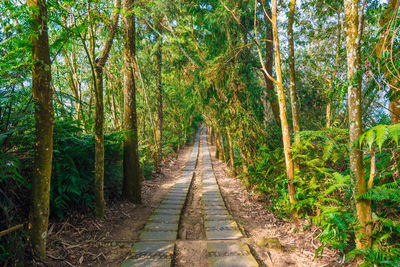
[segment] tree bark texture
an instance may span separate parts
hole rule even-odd
[[[139,160],[138,149],[137,116],[136,107],[136,96],[135,77],[134,73],[135,69],[135,55],[136,51],[135,42],[135,36],[136,32],[135,25],[134,0],[124,0],[123,6],[126,13],[124,17],[124,63],[124,115],[123,122],[125,134],[123,167],[124,171],[123,184],[123,196],[133,203],[141,203],[141,180]]]
[[[163,99],[162,76],[162,35],[161,37],[162,31],[161,18],[158,18],[157,28],[158,34],[156,33],[157,38],[156,45],[156,54],[157,76],[157,104],[158,124],[158,128],[157,132],[158,140],[158,145],[157,158],[156,162],[157,166],[156,167],[159,172],[160,170],[160,165],[162,161],[162,153],[163,131]]]
[[[53,119],[54,121],[51,81],[51,64],[48,35],[47,16],[47,6],[45,0],[28,0],[28,5],[31,10],[30,15],[34,22],[31,39],[32,45],[32,90],[34,103],[35,123],[34,165],[32,181],[32,189],[31,204],[29,220],[29,240],[36,255],[40,257],[45,257],[46,253],[46,243],[48,227],[49,209],[50,186],[52,166],[53,140]]]
[[[358,147],[354,145],[358,138],[362,133],[362,113],[361,108],[362,104],[361,93],[361,75],[359,74],[360,66],[360,52],[359,48],[361,39],[361,35],[359,30],[359,18],[358,14],[359,10],[359,0],[345,0],[344,4],[345,18],[345,24],[347,35],[346,39],[347,45],[347,64],[348,68],[347,72],[348,84],[348,99],[349,121],[350,127],[349,131],[350,139],[350,161],[351,175],[354,180],[355,193],[358,195],[368,192],[364,175],[363,158],[363,153]],[[370,236],[371,232],[371,204],[370,200],[360,199],[355,200],[357,214],[360,227],[356,235],[356,246],[360,249],[364,249],[370,246],[371,242]]]
[[[277,22],[277,0],[272,0],[272,16],[273,38],[274,47],[275,55],[275,69],[277,77],[277,89],[279,106],[280,114],[280,118],[282,133],[285,159],[287,175],[289,180],[288,185],[288,190],[290,203],[295,203],[295,188],[293,183],[294,177],[294,168],[292,156],[291,151],[291,145],[289,128],[287,120],[286,104],[282,81],[282,76],[280,56],[279,45],[278,33]]]
[[[234,175],[236,175],[235,161],[233,143],[232,136],[227,128],[227,136],[228,140],[229,148],[230,164],[233,176]]]
[[[289,59],[289,78],[290,82],[289,86],[290,90],[291,105],[292,115],[293,131],[295,135],[295,143],[299,142],[299,137],[298,133],[300,132],[299,116],[298,112],[297,97],[296,81],[295,68],[295,63],[294,42],[294,38],[293,29],[294,19],[296,0],[291,0],[290,3],[289,13],[288,20],[288,27]]]
[[[340,52],[341,32],[341,21],[340,19],[341,9],[339,6],[337,13],[337,33],[336,46],[335,65],[334,70],[330,79],[329,82],[328,100],[326,110],[326,128],[331,128],[332,112],[331,108],[332,104],[332,99],[330,95],[333,89],[333,83],[337,73],[339,61]]]
[[[220,130],[216,130],[216,136],[215,134],[216,142],[216,153],[215,157],[220,160],[223,161],[224,159],[224,150],[222,142],[222,137],[221,132]]]
[[[109,56],[115,34],[117,29],[121,4],[121,0],[115,0],[115,8],[111,18],[111,23],[110,34],[104,46],[100,56],[95,61],[95,112],[95,178],[94,182],[95,208],[95,213],[98,218],[104,218],[105,209],[104,190],[104,117],[103,76],[104,68]]]
[[[266,50],[265,59],[265,65],[266,71],[270,74],[272,74],[274,61],[273,60],[274,56],[273,37],[272,26],[271,22],[268,18],[268,16],[271,17],[271,10],[269,6],[265,8],[268,14],[264,14],[264,19],[266,26],[266,39],[265,46]],[[265,73],[263,73],[266,87],[265,90],[266,97],[270,104],[273,115],[276,122],[280,123],[279,114],[279,106],[274,87],[274,85],[271,79],[269,79]],[[266,114],[266,108],[265,111]]]

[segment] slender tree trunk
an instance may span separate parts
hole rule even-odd
[[[232,172],[232,173],[234,176],[236,175],[235,162],[233,146],[233,142],[232,137],[228,129],[227,132],[227,136],[229,145],[229,149],[230,163],[232,164],[230,164]]]
[[[337,33],[336,48],[335,65],[334,70],[331,77],[329,81],[329,92],[328,101],[326,109],[326,128],[330,128],[331,126],[332,114],[331,107],[332,103],[332,99],[330,95],[333,89],[333,83],[337,73],[339,61],[340,53],[341,32],[341,22],[340,18],[341,10],[341,6],[339,6],[337,13]]]
[[[95,213],[98,218],[103,218],[105,211],[104,188],[104,112],[103,89],[103,70],[101,66],[96,66],[95,89],[95,177],[94,184],[95,206]]]
[[[219,143],[220,149],[219,147],[219,152],[218,159],[222,161],[225,161],[224,145],[223,140],[223,132],[221,131],[219,131],[218,137]]]
[[[158,137],[158,147],[156,165],[157,171],[160,171],[160,165],[162,161],[162,151],[163,129],[163,100],[162,77],[162,35],[161,37],[162,31],[161,19],[160,17],[157,24],[157,28],[158,34],[156,32],[157,38],[156,44],[157,48],[156,56],[157,74],[157,98],[158,104],[157,108],[158,120],[158,129],[157,133]]]
[[[179,131],[178,136],[178,142],[176,156],[176,160],[179,156],[181,142],[181,135]]]
[[[107,62],[117,28],[119,17],[119,11],[121,4],[121,0],[115,0],[115,9],[111,18],[112,25],[111,23],[110,35],[104,46],[100,56],[95,61],[95,108],[95,178],[94,182],[95,198],[95,213],[98,218],[104,218],[105,209],[104,190],[104,122],[103,77],[103,73],[106,62]]]
[[[225,162],[228,162],[229,160],[229,146],[227,145],[228,143],[226,138],[227,138],[224,130],[221,130],[221,142],[223,150],[223,155]]]
[[[219,159],[218,158],[219,152],[219,145],[218,136],[217,132],[215,132],[213,133],[214,137],[215,138],[213,138],[215,142],[215,148],[216,146],[215,154],[215,158]]]
[[[390,97],[389,107],[391,119],[391,124],[395,124],[400,123],[400,94],[399,90],[400,86],[400,77],[394,74],[391,65],[392,63],[385,59],[381,59],[382,67],[381,68],[384,75],[390,86],[390,91],[391,99]],[[391,24],[389,23],[398,8],[400,0],[389,0],[388,5],[380,19],[379,24],[381,28],[386,28],[382,30],[380,35],[379,40],[376,51],[378,58],[381,58],[384,52],[390,50],[392,36],[393,36]]]
[[[213,131],[212,127],[209,127],[209,136],[210,144],[213,145],[214,144],[213,135]]]
[[[273,34],[271,21],[268,18],[268,16],[271,17],[271,10],[268,4],[266,9],[268,14],[264,14],[264,19],[266,26],[266,37],[265,46],[266,50],[265,59],[265,65],[266,71],[270,74],[272,74],[274,61],[273,60],[274,55],[273,38]],[[266,87],[265,90],[266,97],[270,103],[272,112],[276,122],[280,123],[279,114],[279,106],[274,87],[272,80],[268,78],[266,74],[263,72]],[[267,114],[263,115],[267,117]],[[266,108],[265,111],[266,114]]]
[[[123,6],[125,11],[124,22],[124,60],[125,64],[124,73],[124,129],[125,133],[123,166],[124,170],[123,187],[123,196],[133,203],[141,203],[141,180],[138,150],[137,118],[136,105],[136,98],[135,77],[134,72],[136,47],[135,46],[135,25],[134,0],[124,0]]]
[[[300,132],[299,118],[297,102],[297,91],[296,87],[295,66],[294,41],[293,28],[296,0],[290,0],[290,6],[288,20],[289,54],[289,73],[290,87],[289,85],[290,90],[291,104],[292,114],[293,130],[295,137],[295,143],[299,143],[299,137],[298,133]]]
[[[222,139],[221,132],[218,130],[216,130],[216,137],[215,135],[216,141],[216,153],[215,157],[220,160],[223,161],[224,159],[224,152],[222,142],[221,143]]]
[[[32,181],[32,192],[30,213],[29,220],[29,240],[33,248],[34,253],[40,257],[45,257],[46,253],[46,243],[48,227],[49,209],[50,185],[52,165],[53,141],[53,105],[51,83],[51,63],[48,37],[47,16],[47,8],[45,0],[28,0],[28,5],[31,10],[31,17],[34,22],[33,29],[33,33],[31,37],[32,47],[32,89],[34,102],[35,118],[35,125],[36,131],[35,135],[34,158],[34,165]]]
[[[295,188],[293,183],[294,177],[294,168],[291,150],[290,134],[287,120],[286,105],[283,87],[282,80],[282,75],[280,57],[279,44],[277,24],[277,0],[272,0],[272,19],[273,35],[273,39],[275,54],[275,69],[277,77],[277,89],[279,105],[280,114],[280,118],[282,133],[285,159],[287,175],[289,180],[288,185],[289,199],[292,204],[296,202],[295,197]]]
[[[116,102],[114,93],[111,93],[111,109],[113,114],[114,126],[116,129],[120,129],[120,127],[117,111]]]
[[[358,147],[354,145],[357,140],[362,133],[362,112],[361,108],[362,104],[361,91],[361,76],[359,73],[360,65],[360,52],[359,48],[361,40],[361,32],[359,28],[359,18],[358,14],[359,10],[359,0],[345,0],[344,4],[345,18],[345,24],[347,35],[347,62],[348,68],[347,72],[348,84],[348,103],[350,130],[349,129],[350,139],[350,165],[352,178],[355,180],[355,193],[358,195],[368,192],[364,175],[363,158],[363,153]],[[355,199],[358,219],[360,224],[360,228],[357,232],[356,239],[356,246],[360,249],[365,249],[371,245],[371,241],[370,237],[371,233],[371,201],[364,199]]]

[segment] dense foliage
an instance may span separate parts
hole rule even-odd
[[[291,151],[295,165],[294,185],[296,203],[290,202],[280,119],[274,106],[277,101],[276,90],[269,91],[268,80],[262,70],[270,57],[272,66],[273,49],[268,46],[271,23],[268,18],[271,1],[214,0],[210,1],[157,1],[136,1],[136,60],[135,73],[138,126],[139,158],[142,178],[150,179],[157,166],[160,139],[163,159],[176,152],[191,139],[200,122],[205,122],[220,151],[219,158],[225,160],[245,185],[266,195],[266,207],[281,217],[296,217],[320,228],[316,235],[322,243],[316,254],[322,254],[325,246],[337,249],[347,258],[363,256],[365,265],[399,266],[400,262],[400,179],[399,124],[392,119],[398,116],[389,104],[399,98],[399,38],[397,34],[400,23],[399,1],[368,1],[358,4],[363,15],[360,66],[363,132],[356,145],[349,142],[349,114],[347,90],[350,82],[347,77],[345,17],[343,0],[305,0],[297,3],[294,18],[294,41],[297,100],[300,132],[296,134],[291,126]],[[94,76],[91,62],[98,57],[110,33],[110,17],[115,8],[110,1],[97,0],[93,1],[51,1],[47,2],[52,79],[54,122],[54,143],[50,199],[51,220],[64,220],[69,212],[92,212],[94,199],[95,109]],[[32,68],[31,39],[33,22],[27,4],[18,0],[7,0],[0,3],[0,181],[0,229],[6,229],[20,223],[27,223],[34,156],[35,122],[32,95]],[[104,182],[106,199],[121,198],[123,165],[124,63],[122,56],[124,47],[124,30],[120,20],[104,72],[104,93],[105,149]],[[287,35],[289,3],[278,1],[278,28],[283,77],[289,124],[293,121],[290,94],[289,44]],[[369,200],[372,206],[372,244],[366,249],[356,248],[357,232],[360,227],[354,202],[358,199]],[[0,238],[0,264],[21,258],[21,248],[26,239],[26,228]],[[362,149],[368,191],[362,195],[356,194],[354,177],[350,165],[350,151],[355,147]],[[157,130],[160,118],[159,88],[162,88],[162,139]],[[160,50],[162,54],[162,63],[158,62]],[[276,69],[269,74],[275,77]]]

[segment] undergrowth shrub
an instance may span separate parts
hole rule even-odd
[[[19,211],[18,203],[23,203],[27,204],[27,200],[25,197],[27,195],[27,188],[29,185],[20,173],[20,162],[15,156],[10,153],[0,153],[0,229],[4,230],[24,222],[24,217],[27,213],[27,209],[22,212]],[[22,228],[0,237],[0,265],[7,265],[7,262],[15,262],[22,261],[23,257],[23,245],[26,239],[26,231]]]
[[[367,131],[360,137],[359,144],[364,150],[364,160],[366,183],[369,179],[371,164],[371,149],[375,146],[376,156],[376,174],[373,181],[373,187],[364,194],[360,195],[354,195],[354,187],[350,177],[349,156],[348,130],[333,128],[316,131],[304,131],[299,133],[301,142],[293,146],[292,151],[294,160],[299,169],[295,172],[296,204],[290,207],[287,189],[287,178],[283,150],[279,148],[275,149],[263,146],[258,149],[254,161],[254,168],[249,168],[249,176],[254,188],[268,195],[266,206],[280,217],[289,217],[295,208],[300,217],[306,219],[320,228],[315,237],[319,239],[322,244],[316,251],[316,256],[322,255],[325,247],[337,249],[349,258],[361,256],[365,259],[363,266],[399,266],[400,258],[400,221],[398,215],[400,211],[400,184],[399,180],[400,160],[399,140],[400,134],[400,124],[390,126],[380,125]],[[355,249],[355,233],[359,226],[354,204],[354,198],[364,198],[372,201],[373,218],[372,247],[364,251]]]

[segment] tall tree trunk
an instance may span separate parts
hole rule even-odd
[[[361,108],[362,104],[361,93],[361,75],[359,74],[360,54],[361,31],[359,28],[359,15],[358,0],[345,0],[344,4],[345,20],[345,24],[347,35],[347,64],[348,68],[347,72],[348,84],[348,103],[350,130],[349,129],[350,139],[350,162],[351,174],[355,181],[354,189],[357,196],[368,191],[364,175],[363,158],[363,153],[358,147],[354,145],[357,140],[362,133],[362,113]],[[371,241],[370,237],[371,233],[371,204],[370,200],[362,199],[355,199],[358,219],[361,226],[357,232],[356,239],[356,246],[360,249],[365,249],[371,245]]]
[[[163,123],[163,100],[162,77],[162,35],[161,37],[162,31],[161,18],[158,18],[157,29],[158,33],[156,33],[157,39],[156,43],[157,49],[156,55],[157,75],[157,101],[158,127],[157,135],[158,137],[158,147],[156,165],[157,171],[160,171],[160,165],[162,161],[162,157]]]
[[[282,133],[285,159],[287,175],[289,180],[288,185],[289,199],[292,204],[296,202],[295,199],[295,188],[293,183],[294,177],[294,168],[291,150],[290,134],[287,120],[286,105],[283,87],[282,80],[282,75],[280,57],[279,44],[277,22],[277,0],[272,0],[272,19],[273,35],[273,39],[275,54],[275,69],[277,77],[277,89],[279,105],[280,114],[280,118]]]
[[[390,86],[390,98],[389,107],[391,119],[391,123],[394,124],[400,123],[400,94],[399,90],[400,86],[400,77],[394,74],[391,65],[392,63],[386,59],[382,58],[380,64],[382,64],[382,70],[385,77]],[[398,8],[400,0],[389,0],[388,5],[379,21],[380,28],[386,27],[382,31],[379,37],[379,41],[376,50],[377,57],[381,58],[384,52],[390,50],[391,40],[393,35],[390,22]]]
[[[229,130],[227,128],[227,135],[229,146],[229,150],[230,164],[232,172],[232,173],[234,176],[236,175],[235,162],[233,146],[233,142],[232,137]]]
[[[49,210],[50,185],[52,165],[53,141],[53,118],[54,120],[51,81],[51,64],[48,35],[47,16],[47,6],[45,0],[28,0],[28,5],[31,10],[30,16],[34,22],[33,29],[33,33],[31,37],[32,47],[32,90],[35,109],[35,126],[36,130],[35,137],[34,164],[32,182],[32,192],[30,213],[29,220],[29,240],[33,248],[35,254],[40,257],[45,257],[46,253],[46,243],[48,226]]]
[[[223,129],[221,132],[221,139],[222,145],[224,149],[224,158],[225,162],[229,163],[228,162],[230,157],[229,148],[227,137],[227,135],[225,131]]]
[[[220,130],[216,130],[216,137],[215,135],[216,141],[216,153],[215,157],[220,160],[223,161],[224,159],[224,151],[222,141],[222,137],[221,132]]]
[[[268,73],[272,74],[273,66],[274,62],[273,61],[274,54],[273,39],[273,34],[271,21],[268,18],[268,16],[271,17],[271,10],[268,4],[266,8],[267,14],[264,14],[264,21],[266,25],[266,33],[265,31],[266,37],[265,46],[266,50],[265,59],[265,68]],[[276,122],[280,123],[279,114],[279,106],[274,87],[272,80],[268,78],[266,74],[263,72],[266,87],[265,90],[266,97],[270,103],[272,112]],[[264,114],[265,117],[268,114]],[[266,113],[266,108],[265,111]]]
[[[294,40],[293,31],[294,18],[295,10],[296,0],[290,0],[290,6],[288,20],[289,54],[289,73],[290,87],[289,85],[290,91],[291,103],[292,115],[293,131],[295,135],[295,143],[299,143],[299,137],[298,133],[300,132],[299,118],[297,102],[297,91],[296,87],[295,66]]]
[[[103,89],[103,70],[101,66],[96,66],[95,79],[95,145],[95,177],[94,184],[95,206],[95,213],[98,218],[103,218],[105,211],[104,188],[104,112]]]
[[[113,116],[114,123],[114,127],[119,130],[120,128],[120,127],[117,111],[116,102],[114,93],[111,93],[111,109]]]
[[[209,130],[209,136],[210,144],[213,145],[214,145],[213,134],[213,129],[210,125]]]
[[[94,182],[95,198],[95,213],[97,217],[102,218],[104,217],[105,210],[104,189],[104,115],[103,84],[103,73],[106,62],[107,62],[117,28],[119,17],[121,2],[121,0],[115,0],[115,8],[111,18],[111,26],[109,38],[106,42],[100,56],[94,61],[95,67],[95,118],[95,178]]]
[[[125,64],[124,73],[124,127],[125,134],[124,147],[124,154],[123,167],[124,171],[123,186],[123,196],[133,203],[141,203],[141,180],[138,150],[137,118],[136,105],[136,98],[135,77],[134,72],[136,47],[135,46],[135,25],[134,0],[124,0],[123,6],[125,11],[124,22],[124,60]]]
[[[326,109],[326,128],[330,128],[331,126],[332,114],[331,107],[332,103],[332,99],[330,95],[333,89],[333,83],[337,73],[339,61],[340,53],[341,32],[341,22],[340,18],[341,10],[341,6],[338,7],[337,16],[337,33],[336,48],[335,65],[334,70],[331,77],[329,81],[329,92],[328,101]]]

